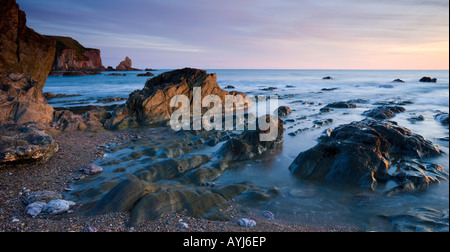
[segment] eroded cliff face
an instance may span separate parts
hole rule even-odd
[[[51,36],[45,36],[48,38],[56,41],[56,51],[55,56],[52,67],[52,71],[76,71],[95,70],[99,70],[101,71],[106,70],[102,64],[101,54],[100,50],[96,49],[86,48],[77,41],[69,37]]]
[[[53,115],[53,108],[47,104],[42,92],[46,80],[51,69],[56,49],[54,40],[48,39],[32,30],[26,26],[26,16],[24,12],[20,10],[18,4],[13,0],[0,0],[0,46],[0,124],[5,123],[24,123],[33,122],[50,123]]]

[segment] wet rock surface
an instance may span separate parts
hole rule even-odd
[[[398,106],[381,106],[374,109],[365,112],[362,114],[372,118],[379,119],[390,119],[396,116],[397,113],[401,113],[406,111],[406,109],[402,107]]]
[[[273,199],[279,195],[279,191],[275,188],[262,188],[246,182],[233,184],[217,184],[213,183],[228,167],[227,162],[212,155],[193,154],[197,149],[210,148],[206,143],[213,139],[220,139],[224,142],[230,139],[230,132],[212,131],[180,131],[165,136],[152,137],[118,147],[110,151],[122,153],[113,157],[100,160],[95,164],[103,167],[103,173],[77,181],[71,194],[75,201],[84,204],[80,214],[90,216],[114,212],[129,211],[131,215],[128,225],[133,226],[148,220],[155,220],[168,214],[179,213],[185,211],[188,216],[213,220],[230,220],[231,218],[225,210],[232,201],[255,202]]]
[[[304,179],[325,181],[343,185],[349,185],[366,189],[375,189],[377,181],[385,181],[392,179],[388,171],[394,156],[399,156],[417,158],[432,157],[440,155],[440,150],[429,141],[405,128],[398,126],[395,122],[366,119],[362,121],[340,126],[333,130],[328,137],[323,137],[319,139],[319,144],[306,152],[301,153],[291,165],[289,169],[294,175]]]
[[[449,232],[449,209],[441,211],[429,208],[418,208],[416,209],[412,209],[403,214],[396,215],[387,217],[391,222],[395,231],[398,232]]]

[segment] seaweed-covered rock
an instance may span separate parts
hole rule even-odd
[[[406,109],[402,107],[398,106],[381,106],[374,109],[364,112],[363,115],[377,119],[381,119],[379,120],[386,119],[390,119],[396,116],[396,113],[401,113],[406,111]]]
[[[404,156],[418,158],[427,157],[431,157],[440,155],[440,150],[429,141],[405,128],[399,126],[394,122],[373,120],[367,119],[362,121],[340,126],[332,131],[329,136],[320,138],[318,145],[300,154],[291,165],[289,169],[294,175],[304,179],[318,180],[359,187],[365,189],[374,188],[378,180],[385,181],[390,178],[388,172],[391,162],[391,155]]]

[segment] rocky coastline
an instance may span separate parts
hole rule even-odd
[[[287,106],[281,106],[271,114],[255,117],[247,110],[256,101],[238,91],[229,92],[221,88],[217,81],[217,75],[200,69],[188,68],[174,70],[155,76],[150,72],[141,75],[149,77],[143,89],[132,92],[128,98],[111,98],[97,101],[103,103],[126,100],[125,105],[91,106],[55,109],[46,102],[51,99],[67,97],[63,94],[42,93],[49,72],[64,72],[66,76],[95,74],[99,71],[137,71],[128,57],[115,68],[102,66],[99,50],[85,48],[71,38],[40,35],[26,26],[26,17],[14,0],[7,0],[0,8],[0,13],[7,18],[1,24],[0,48],[2,52],[0,59],[0,231],[79,231],[83,232],[114,231],[225,232],[229,231],[308,232],[361,231],[354,227],[337,225],[332,222],[309,225],[289,223],[268,211],[258,211],[251,206],[273,201],[281,196],[281,189],[275,186],[261,186],[248,181],[238,183],[216,184],[216,180],[235,165],[256,162],[282,148],[286,135],[299,139],[304,132],[337,123],[333,118],[314,118],[311,128],[295,129],[296,122],[308,119],[306,117],[288,118],[294,111]],[[394,121],[395,117],[407,111],[405,107],[409,101],[399,102],[387,102],[361,114],[365,119],[327,129],[317,140],[317,145],[299,153],[288,169],[296,180],[333,185],[340,188],[350,188],[358,196],[382,190],[380,186],[391,182],[397,185],[382,192],[384,197],[420,193],[449,180],[449,176],[441,165],[425,159],[443,155],[443,151],[431,141]],[[249,125],[240,129],[242,122],[236,117],[231,118],[232,127],[225,130],[174,130],[169,127],[169,120],[179,107],[172,106],[171,98],[185,96],[189,107],[194,107],[195,97],[215,96],[221,107],[225,107],[226,97],[243,98],[234,105],[244,108],[244,122]],[[391,222],[395,231],[448,231],[448,210],[440,212],[430,209],[418,209],[407,213],[414,221],[400,215],[379,217]],[[366,101],[359,99],[318,105],[318,115],[328,114],[336,110],[360,110],[359,105]],[[449,127],[448,112],[438,112],[434,118],[443,127]],[[278,131],[271,141],[262,141],[260,136],[269,133],[272,128]],[[265,93],[277,92],[277,86],[259,89]],[[333,92],[338,88],[322,88],[323,92]],[[204,107],[198,113],[203,116],[209,112]],[[420,82],[438,82],[428,77]],[[197,152],[205,147],[210,148],[211,152]],[[431,216],[430,220],[420,221],[421,216]],[[222,108],[218,113],[223,116],[228,111]],[[197,122],[189,120],[189,127]],[[315,104],[301,101],[307,106]],[[333,81],[331,76],[322,79]]]

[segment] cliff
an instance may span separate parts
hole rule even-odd
[[[56,41],[56,51],[52,67],[52,71],[75,71],[98,70],[102,71],[106,69],[102,64],[101,56],[101,52],[97,49],[86,48],[77,41],[69,37],[53,36],[45,36],[48,38]]]
[[[47,77],[50,72],[56,49],[55,46],[55,41],[44,37],[26,26],[26,16],[24,12],[20,10],[18,4],[13,0],[0,0],[0,46],[0,124],[7,122],[20,123],[35,122],[50,123],[53,116],[53,108],[47,104],[42,92]]]

